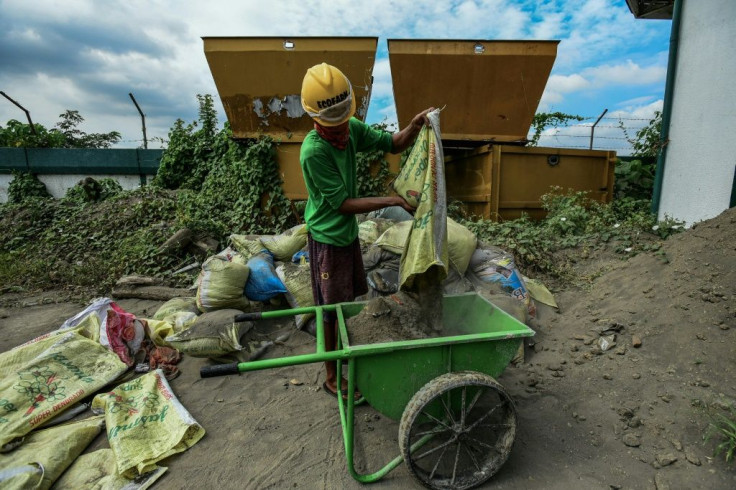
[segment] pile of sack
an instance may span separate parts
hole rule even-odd
[[[147,488],[167,470],[156,464],[168,456],[184,451],[199,441],[206,432],[181,404],[167,381],[178,374],[177,364],[182,356],[164,339],[198,322],[197,305],[171,304],[157,312],[159,319],[139,318],[123,309],[109,298],[100,298],[55,330],[0,354],[0,469],[0,486],[7,489],[36,488],[45,489],[55,485],[59,488]],[[80,456],[103,429],[111,447]]]
[[[268,305],[282,305],[286,302],[291,309],[313,306],[306,225],[298,225],[279,235],[231,235],[226,249],[206,261],[197,280],[196,304],[201,312],[210,312],[224,308],[242,311],[253,311]],[[525,278],[516,268],[513,255],[498,248],[478,241],[475,235],[464,226],[448,218],[447,225],[449,272],[443,283],[443,294],[458,294],[475,291],[487,297],[511,314],[523,321],[535,316],[536,307]],[[359,235],[369,292],[356,300],[368,300],[378,296],[396,293],[399,288],[399,267],[407,236],[414,222],[412,215],[399,207],[391,207],[359,217]],[[313,315],[300,315],[295,318],[297,328],[314,333]],[[547,291],[544,287],[535,283],[535,290]],[[511,303],[504,301],[503,297],[514,299]]]

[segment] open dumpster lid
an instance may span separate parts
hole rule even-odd
[[[443,140],[512,142],[525,140],[556,57],[558,41],[481,41],[459,40],[405,40],[389,39],[388,47],[395,103],[400,127],[405,127],[414,115],[431,106],[444,108],[441,118]]]
[[[264,134],[285,140],[302,141],[307,132],[313,128],[313,122],[302,109],[300,96],[302,81],[307,69],[319,63],[326,62],[339,68],[351,80],[356,98],[356,117],[363,120],[367,114],[377,43],[377,37],[204,37],[204,52],[235,138],[254,138]]]

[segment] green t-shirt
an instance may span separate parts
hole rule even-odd
[[[356,152],[376,150],[390,152],[392,148],[392,134],[375,129],[355,118],[351,118],[349,124],[350,138],[345,150],[339,150],[323,139],[313,130],[306,135],[301,147],[300,162],[308,194],[308,199],[305,211],[305,220],[313,239],[319,242],[339,246],[349,246],[358,235],[358,225],[354,215],[340,213],[338,209],[346,198],[357,198]]]

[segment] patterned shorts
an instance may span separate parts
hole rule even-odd
[[[367,293],[368,289],[359,242],[357,238],[352,244],[345,247],[341,247],[317,242],[309,235],[308,242],[313,295],[315,304],[322,305],[353,301],[356,297]],[[325,312],[325,320],[330,321],[334,320],[334,313]]]

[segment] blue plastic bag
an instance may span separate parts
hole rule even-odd
[[[273,255],[269,252],[264,250],[249,259],[247,265],[250,271],[244,290],[245,295],[249,300],[256,301],[268,301],[278,295],[287,292],[286,288],[275,272]]]

